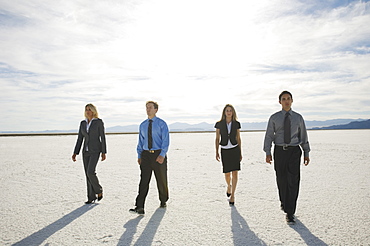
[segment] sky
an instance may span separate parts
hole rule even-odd
[[[288,90],[293,94],[293,110],[302,114],[305,120],[356,119],[370,119],[370,1],[296,0],[221,1],[217,0],[124,0],[86,0],[44,1],[40,0],[14,1],[0,0],[0,112],[2,116],[0,123],[0,131],[30,131],[78,129],[79,123],[84,117],[84,107],[88,102],[96,105],[106,127],[140,124],[146,117],[145,102],[149,100],[157,101],[160,107],[157,115],[169,124],[179,122],[192,124],[204,122],[213,123],[219,120],[225,104],[233,104],[240,122],[266,122],[271,114],[281,109],[277,98],[281,91]]]

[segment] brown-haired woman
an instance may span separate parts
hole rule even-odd
[[[224,108],[222,114],[221,120],[215,124],[216,132],[215,146],[216,148],[216,160],[220,161],[219,147],[221,146],[221,159],[223,167],[223,171],[227,185],[227,196],[230,197],[229,202],[230,205],[234,205],[235,199],[235,192],[237,184],[238,178],[238,171],[240,171],[240,163],[242,159],[241,148],[241,143],[240,130],[241,126],[237,119],[236,111],[232,105],[228,104]]]

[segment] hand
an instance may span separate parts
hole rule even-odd
[[[308,157],[304,157],[304,165],[307,166],[309,164],[310,160],[310,158]]]
[[[240,160],[241,162],[243,158],[241,154],[240,156]]]
[[[72,157],[73,162],[77,161],[76,160],[76,154],[73,154]]]
[[[218,152],[216,154],[216,159],[219,163],[220,161],[220,156]]]
[[[103,153],[101,155],[101,161],[104,161],[106,159],[106,155],[107,154]]]
[[[140,166],[141,164],[141,158],[137,158],[139,159],[137,161]]]
[[[266,158],[266,162],[270,164],[272,164],[270,163],[274,160],[272,160],[272,156],[271,155],[267,155]]]
[[[164,160],[164,157],[160,155],[159,155],[156,160],[156,162],[160,163],[158,164],[163,164]]]

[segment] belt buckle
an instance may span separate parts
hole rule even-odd
[[[150,153],[152,154],[156,152],[153,150],[149,150],[149,154]]]
[[[288,146],[283,146],[283,150],[288,150]]]

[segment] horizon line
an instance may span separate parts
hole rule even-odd
[[[74,135],[78,135],[78,133],[66,132],[52,132],[48,133],[0,133],[0,137],[11,137],[30,136],[61,136]],[[349,130],[370,130],[370,129],[325,129],[314,128],[310,129],[307,129],[307,131],[330,131]],[[171,131],[168,133],[175,133],[173,134],[184,133],[213,133],[216,131]],[[137,134],[140,132],[106,132],[105,135],[130,135]],[[267,130],[242,130],[239,132],[264,132]]]

